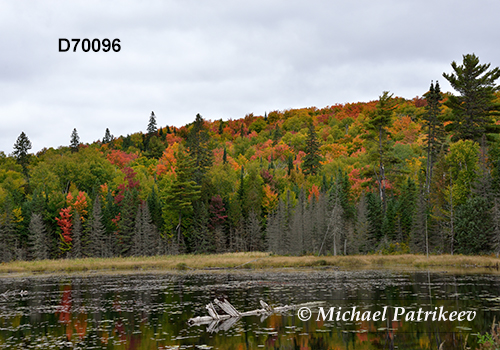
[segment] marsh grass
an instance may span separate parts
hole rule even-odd
[[[498,273],[500,259],[492,256],[435,255],[428,258],[423,255],[368,255],[346,256],[315,256],[311,255],[299,256],[279,256],[261,252],[248,252],[244,253],[211,254],[207,255],[178,255],[147,257],[103,258],[68,259],[33,261],[17,261],[0,264],[0,274],[7,275],[15,273],[26,274],[65,273],[103,271],[149,271],[153,270],[164,271],[219,270],[228,269],[299,268],[303,267],[318,268],[400,268],[462,270],[478,272],[484,270],[490,273]]]

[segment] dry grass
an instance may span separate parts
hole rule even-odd
[[[310,267],[369,268],[384,268],[393,269],[398,268],[456,270],[472,272],[483,272],[498,273],[500,259],[490,256],[435,255],[428,258],[423,255],[369,255],[347,256],[277,256],[261,252],[251,252],[247,253],[234,253],[203,255],[186,255],[143,257],[111,258],[95,258],[13,262],[0,264],[0,275],[5,276],[14,273],[28,274],[47,273],[64,273],[94,271],[98,271],[177,270],[237,269],[291,268]]]

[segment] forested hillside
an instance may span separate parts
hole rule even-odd
[[[31,154],[29,136],[21,132],[10,155],[0,152],[0,261],[31,259],[97,257],[263,250],[283,254],[349,254],[414,252],[419,253],[487,253],[500,251],[500,95],[496,81],[500,76],[500,70],[480,63],[476,55],[464,55],[462,63],[452,63],[451,72],[443,74],[457,94],[442,94],[437,82],[423,88],[422,97],[406,100],[384,91],[377,101],[331,105],[322,109],[313,107],[269,112],[262,116],[249,114],[239,119],[208,121],[198,114],[192,123],[179,128],[159,125],[153,112],[144,122],[147,132],[115,137],[106,128],[102,141],[82,143],[75,128],[68,139],[70,145]]]

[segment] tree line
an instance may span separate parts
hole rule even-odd
[[[115,138],[107,127],[102,140],[83,145],[75,128],[71,134],[69,145],[30,153],[31,141],[22,131],[10,155],[0,152],[0,261],[58,258],[102,257],[265,250],[281,254],[364,254],[373,252],[392,253],[452,253],[474,254],[500,252],[500,149],[499,128],[500,98],[498,81],[500,70],[481,63],[475,54],[466,54],[461,64],[452,62],[452,72],[442,74],[458,94],[442,93],[438,82],[432,82],[423,96],[407,100],[384,91],[377,101],[269,112],[262,116],[247,115],[239,119],[207,121],[198,114],[193,122],[180,128],[172,126],[158,127],[156,115],[152,111],[145,131]]]

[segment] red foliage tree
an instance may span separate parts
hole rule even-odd
[[[71,206],[66,208],[61,209],[60,213],[59,214],[61,218],[56,218],[56,220],[62,231],[62,235],[65,243],[70,243],[72,240],[71,236],[72,230],[72,222],[71,218],[72,216],[71,212],[72,208]]]
[[[121,169],[123,168],[132,161],[136,159],[139,156],[136,154],[131,154],[124,152],[120,150],[112,150],[109,154],[108,152],[107,159],[114,165],[115,165]]]

